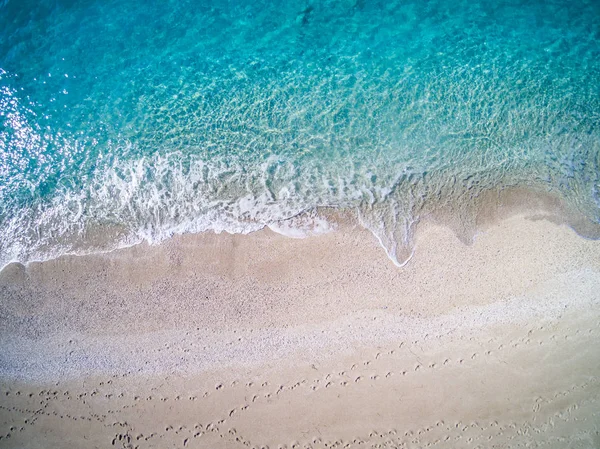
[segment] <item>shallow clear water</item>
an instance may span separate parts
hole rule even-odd
[[[324,205],[354,209],[395,259],[398,245],[410,244],[411,229],[428,203],[461,204],[489,189],[520,185],[554,192],[596,222],[600,218],[600,4],[595,1],[314,1],[114,1],[2,0],[0,10],[0,267],[15,259],[24,262],[70,252],[104,249],[145,240],[158,241],[176,233],[206,231],[248,232],[269,225],[281,229],[281,221]]]

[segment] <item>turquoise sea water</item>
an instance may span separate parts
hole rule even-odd
[[[0,267],[11,261],[38,260],[68,252],[105,249],[146,240],[154,243],[174,234],[206,231],[249,232],[271,224],[276,229],[311,228],[306,220],[282,221],[322,206],[356,210],[362,223],[377,235],[393,260],[400,245],[409,245],[413,227],[427,203],[462,204],[489,189],[522,186],[555,193],[595,222],[600,221],[600,5],[598,1],[397,1],[391,0],[307,1],[67,0],[0,0]]]

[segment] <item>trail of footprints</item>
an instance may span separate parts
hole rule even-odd
[[[251,441],[240,434],[236,428],[235,421],[256,406],[267,406],[295,390],[302,390],[307,394],[317,394],[324,390],[351,388],[364,382],[382,383],[394,376],[410,376],[425,370],[441,370],[447,367],[467,367],[475,360],[486,357],[499,362],[505,351],[523,345],[541,345],[555,343],[581,335],[581,330],[556,333],[545,339],[537,337],[536,330],[545,330],[542,326],[504,344],[493,338],[487,341],[482,351],[466,353],[463,357],[426,360],[427,355],[414,352],[422,341],[403,342],[376,352],[370,358],[355,362],[334,372],[318,373],[317,366],[313,377],[304,376],[289,384],[279,384],[264,380],[221,382],[198,393],[166,397],[158,393],[141,395],[125,391],[115,392],[120,379],[126,379],[131,373],[117,375],[83,391],[60,390],[58,383],[54,388],[38,390],[0,390],[0,397],[10,398],[12,406],[3,405],[5,401],[0,401],[0,447],[9,446],[10,440],[33,429],[41,417],[103,426],[111,447],[126,448],[142,448],[149,443],[167,439],[181,447],[206,447],[202,441],[208,436],[234,444],[241,448],[268,448],[259,442]],[[445,446],[453,439],[471,447],[481,447],[508,431],[513,435],[541,435],[550,428],[555,429],[560,423],[567,424],[574,419],[578,408],[587,403],[592,404],[599,398],[583,397],[578,404],[568,405],[544,421],[533,423],[472,422],[468,423],[438,421],[419,429],[381,429],[346,440],[326,440],[319,436],[307,439],[277,444],[277,449],[381,448],[426,447]],[[120,415],[151,403],[187,402],[204,410],[202,403],[234,388],[244,400],[240,405],[222,410],[211,410],[213,419],[204,423],[192,422],[185,424],[166,423],[147,434],[135,431],[135,425],[120,419]],[[567,390],[558,392],[552,397],[539,397],[532,406],[532,413],[538,413],[543,406],[600,386],[600,378],[594,377]],[[377,362],[394,360],[398,358],[397,369],[380,371]],[[69,403],[68,412],[55,406],[59,399]],[[600,322],[585,333],[598,335]],[[406,362],[410,353],[416,361],[412,364]],[[546,442],[559,441],[560,436]]]

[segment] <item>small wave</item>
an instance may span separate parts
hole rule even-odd
[[[85,254],[108,251],[145,242],[155,245],[175,235],[205,232],[247,234],[267,227],[276,232],[296,239],[327,233],[336,228],[336,224],[317,211],[324,208],[353,211],[358,223],[372,232],[394,264],[402,267],[413,255],[415,230],[420,220],[440,207],[452,208],[458,216],[467,217],[469,208],[486,189],[502,189],[502,179],[483,171],[476,176],[488,182],[473,185],[473,174],[449,177],[447,173],[420,173],[406,169],[385,171],[383,167],[375,167],[379,176],[373,176],[374,167],[352,161],[351,169],[342,163],[323,166],[310,161],[305,163],[273,156],[258,164],[245,164],[239,159],[216,158],[209,162],[195,155],[174,152],[131,160],[112,159],[109,165],[99,168],[82,189],[63,188],[50,200],[39,199],[35,205],[23,207],[1,220],[0,250],[2,267],[11,262],[41,261],[67,254]]]

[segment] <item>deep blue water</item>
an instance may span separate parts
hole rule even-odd
[[[100,249],[146,240],[158,241],[175,233],[206,231],[248,232],[323,206],[356,209],[363,224],[377,234],[393,259],[397,243],[408,243],[412,226],[428,203],[461,204],[489,189],[522,186],[556,193],[592,220],[600,221],[600,1],[375,1],[257,1],[115,0],[60,1],[4,0],[0,2],[0,267],[8,262],[41,259],[66,252]]]

